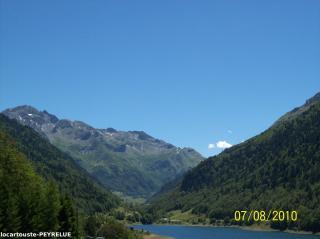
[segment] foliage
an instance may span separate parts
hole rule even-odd
[[[120,200],[114,195],[108,191],[86,172],[85,170],[78,166],[70,156],[62,152],[51,144],[32,129],[21,125],[14,120],[11,120],[2,114],[0,114],[0,131],[11,137],[16,142],[15,146],[19,152],[23,153],[31,163],[37,174],[43,177],[46,181],[51,182],[58,186],[59,191],[72,197],[76,205],[81,211],[86,213],[101,212],[108,212],[113,208],[119,206]],[[52,200],[52,198],[48,198],[48,200]]]
[[[69,214],[62,218],[58,216],[66,210],[72,210],[73,206],[71,202],[69,204],[65,204],[54,184],[51,183],[47,184],[36,174],[26,156],[19,151],[14,141],[7,135],[0,130],[0,231],[5,232],[29,232],[52,231],[69,231],[76,236],[78,231],[74,219],[75,215]],[[70,223],[70,228],[65,228],[63,224]]]
[[[46,138],[54,145],[61,150],[76,159],[78,164],[85,169],[105,186],[125,197],[144,199],[148,198],[157,191],[166,183],[195,166],[203,160],[202,156],[194,150],[189,148],[180,149],[159,139],[156,139],[141,131],[132,131],[126,132],[113,129],[96,129],[82,122],[78,121],[60,120],[56,117],[46,112],[41,112],[30,106],[19,106],[12,109],[5,110],[3,113],[8,117],[16,119],[19,123],[29,126]]]
[[[86,218],[85,225],[85,229],[86,235],[93,237],[99,236],[108,239],[142,239],[142,235],[139,232],[132,230],[126,226],[122,223],[112,218],[102,214],[96,214]]]
[[[133,230],[128,229],[127,227],[120,223],[115,221],[111,221],[113,222],[108,222],[103,225],[102,226],[99,231],[97,235],[102,236],[107,239],[139,239],[143,237]]]
[[[151,200],[152,204],[147,210],[153,214],[154,218],[161,218],[168,212],[175,210],[187,211],[191,209],[193,214],[205,216],[213,221],[233,218],[233,211],[238,210],[268,210],[272,209],[297,210],[300,218],[298,222],[284,223],[271,223],[273,228],[282,229],[296,229],[316,232],[320,232],[320,173],[320,104],[318,100],[307,106],[307,109],[299,110],[299,114],[295,113],[294,117],[287,117],[279,122],[263,133],[245,142],[226,150],[219,155],[208,159],[189,172],[180,180]]]

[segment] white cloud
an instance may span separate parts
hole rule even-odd
[[[230,134],[234,133],[232,131],[232,130],[231,131],[230,129],[226,131]]]
[[[232,144],[229,143],[225,141],[219,141],[216,143],[216,147],[219,148],[223,149],[232,147]]]
[[[215,144],[213,143],[208,144],[208,148],[209,150],[212,149],[216,148],[223,149],[229,148],[232,147],[232,144],[229,143],[223,140],[221,141],[219,141],[216,143]]]

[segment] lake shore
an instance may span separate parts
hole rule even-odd
[[[144,234],[143,239],[174,239],[171,237],[167,237],[154,234],[148,234],[150,235],[145,235]]]
[[[143,235],[143,239],[174,239],[174,238],[166,236],[164,236],[152,233],[146,230],[136,229],[134,230],[140,231]],[[131,224],[126,226],[133,227],[136,225],[142,225],[140,224]],[[163,225],[161,224],[152,224],[155,225]]]
[[[236,228],[241,230],[252,231],[271,232],[278,232],[281,230],[274,229],[264,225],[241,226],[235,225],[228,226],[216,225],[196,224],[195,224],[152,224],[155,225],[163,226],[161,225],[168,226],[183,226],[198,227],[202,227],[229,228]],[[283,232],[292,234],[311,235],[320,235],[320,233],[313,233],[309,231],[301,231],[289,230],[285,230],[281,232]],[[160,237],[159,239],[168,239],[168,237]],[[152,238],[152,237],[149,239],[157,239],[159,238]],[[148,239],[150,238],[145,238]]]
[[[253,225],[251,226],[236,226],[236,228],[238,228],[242,230],[255,231],[262,231],[269,232],[276,231],[280,231],[280,230],[275,229],[262,225]],[[283,232],[294,234],[311,235],[320,235],[319,233],[313,233],[309,231],[299,231],[291,230],[287,229],[287,230],[282,231]]]

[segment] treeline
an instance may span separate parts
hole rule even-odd
[[[16,149],[23,154],[31,164],[37,174],[43,178],[47,182],[53,182],[61,193],[69,195],[73,200],[76,207],[83,213],[88,214],[98,212],[108,212],[112,209],[118,207],[120,203],[120,199],[105,188],[83,169],[77,165],[73,158],[62,152],[54,146],[47,140],[39,135],[37,132],[30,128],[22,125],[16,121],[8,118],[2,114],[0,114],[0,131],[3,132],[14,140]]]
[[[142,234],[128,228],[125,224],[143,221],[143,216],[131,206],[123,204],[120,200],[97,183],[86,173],[75,164],[72,158],[61,152],[28,127],[22,126],[0,114],[0,231],[5,232],[71,232],[73,238],[82,238],[86,236],[102,236],[106,238],[133,239],[140,239]],[[125,214],[121,209],[125,208]]]
[[[14,141],[4,133],[0,131],[0,231],[5,232],[38,232],[42,231],[65,232],[71,232],[75,239],[80,230],[77,226],[77,215],[71,200],[68,196],[60,194],[56,186],[52,183],[45,183],[34,171],[30,163],[23,154],[18,151]]]
[[[274,228],[283,230],[288,229],[320,232],[320,119],[320,102],[315,102],[300,114],[278,123],[263,133],[241,144],[226,150],[218,156],[210,158],[185,175],[178,185],[174,185],[168,190],[154,198],[148,210],[155,220],[167,215],[167,212],[178,210],[185,212],[189,211],[194,215],[208,219],[209,223],[214,223],[222,221],[227,224],[239,224],[233,220],[233,214],[235,210],[296,210],[299,214],[299,221],[272,222],[270,226]]]
[[[103,237],[107,239],[142,239],[143,234],[140,232],[136,231],[131,228],[128,228],[124,223],[117,220],[112,216],[108,216],[104,214],[95,214],[88,217],[86,217],[84,227],[85,234],[90,237]]]

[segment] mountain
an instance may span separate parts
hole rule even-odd
[[[77,165],[75,161],[67,154],[58,149],[32,129],[6,117],[6,116],[0,113],[0,133],[13,142],[10,150],[15,150],[31,163],[34,170],[39,175],[48,183],[52,183],[58,186],[59,191],[72,197],[76,205],[81,211],[86,213],[101,212],[107,212],[118,206],[120,202],[119,198],[114,195],[110,192],[83,169]]]
[[[281,117],[280,118],[275,124],[280,123],[284,121],[289,120],[298,116],[302,113],[309,109],[314,103],[320,102],[320,92],[318,93],[306,101],[302,106],[298,107],[297,107],[291,111],[287,113]]]
[[[277,121],[274,125],[261,134],[242,143],[225,150],[219,155],[209,158],[187,173],[179,180],[166,186],[162,191],[150,200],[149,212],[156,218],[167,217],[195,222],[215,223],[222,219],[225,224],[240,224],[233,220],[235,210],[298,210],[299,221],[275,221],[269,222],[271,227],[279,229],[296,229],[316,232],[320,232],[320,97],[319,93],[309,100],[302,106],[288,113]],[[250,221],[245,224],[251,224],[254,222]]]
[[[77,163],[103,184],[112,190],[126,196],[147,198],[157,191],[166,183],[172,180],[195,166],[203,160],[202,156],[194,150],[190,148],[178,148],[161,140],[154,138],[142,131],[119,131],[112,128],[102,129],[96,129],[80,121],[72,121],[63,119],[59,119],[55,116],[45,111],[40,111],[30,106],[20,106],[12,109],[5,110],[3,114],[12,119],[16,119],[19,123],[31,127],[61,150],[67,153],[76,159]]]

